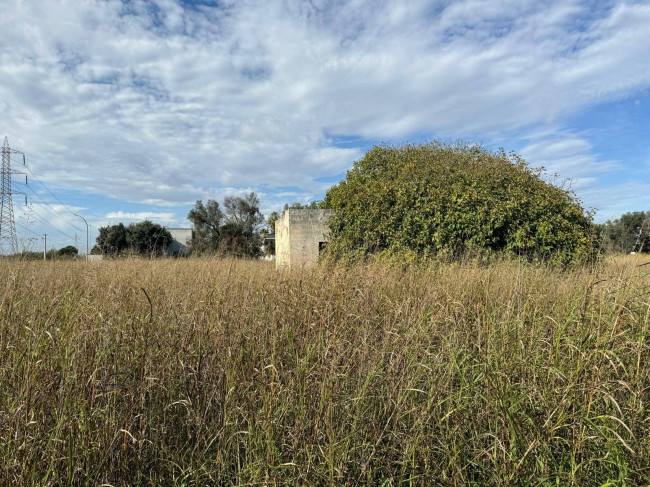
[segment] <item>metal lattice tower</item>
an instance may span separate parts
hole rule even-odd
[[[647,212],[643,220],[640,227],[639,227],[637,236],[635,244],[633,248],[633,252],[639,252],[643,250],[643,241],[648,232],[650,232],[650,212]]]
[[[9,253],[14,254],[18,252],[17,238],[16,233],[12,197],[12,175],[18,173],[11,170],[11,153],[18,153],[18,151],[13,151],[10,149],[7,137],[6,136],[2,148],[2,157],[1,180],[0,197],[1,201],[0,212],[0,254],[5,255]]]

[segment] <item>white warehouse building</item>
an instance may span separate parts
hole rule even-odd
[[[168,248],[168,255],[173,256],[182,256],[188,254],[193,235],[193,229],[189,228],[166,228],[172,236],[172,241]]]

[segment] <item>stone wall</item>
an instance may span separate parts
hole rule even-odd
[[[288,209],[275,223],[276,267],[281,268],[289,267],[293,268],[307,267],[317,264],[320,250],[329,239],[328,235],[329,229],[327,224],[334,210],[294,209]]]
[[[286,210],[275,223],[275,258],[276,268],[279,268],[289,266],[290,253],[289,230],[289,210]]]

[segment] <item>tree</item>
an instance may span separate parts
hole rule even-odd
[[[284,210],[291,209],[317,209],[321,207],[322,203],[323,202],[317,201],[313,201],[307,204],[302,204],[298,202],[295,202],[289,205],[290,204],[285,204],[284,206]]]
[[[277,221],[281,216],[277,211],[273,211],[266,220],[267,228],[262,230],[261,233],[263,245],[263,250],[265,255],[270,256],[275,255],[275,239],[265,239],[270,234],[275,234],[275,226]]]
[[[251,233],[257,230],[259,226],[264,220],[259,208],[260,203],[259,199],[255,193],[251,192],[247,197],[226,196],[224,200],[225,218],[227,223],[240,225],[243,230]]]
[[[256,256],[260,253],[258,249],[259,245],[259,239],[245,233],[241,225],[233,222],[230,222],[223,225],[221,229],[221,236],[218,250],[220,254],[232,255],[237,257],[252,256]]]
[[[275,233],[275,225],[276,221],[280,218],[280,214],[278,212],[274,211],[269,215],[267,219],[267,223],[271,233]]]
[[[650,252],[650,211],[637,211],[623,214],[620,218],[607,222],[601,226],[605,246],[609,251],[629,253],[630,252]]]
[[[208,251],[214,251],[218,246],[220,231],[223,218],[223,214],[216,200],[208,199],[205,205],[200,200],[196,202],[194,209],[190,210],[187,218],[193,223],[194,229],[194,235],[191,246],[193,252],[200,253]]]
[[[447,255],[455,256],[468,251],[479,252],[494,251],[565,263],[594,254],[595,231],[591,219],[574,195],[542,180],[542,170],[531,169],[523,159],[514,154],[506,155],[503,151],[491,152],[479,146],[452,145],[434,142],[424,145],[408,145],[400,147],[374,147],[348,172],[344,181],[328,190],[323,206],[335,210],[335,215],[330,219],[331,241],[327,250],[334,255],[359,257],[372,253],[401,253],[418,256]]]
[[[57,256],[60,257],[65,257],[69,258],[76,257],[78,254],[78,250],[75,246],[69,245],[58,250],[57,252]]]
[[[171,234],[163,227],[148,220],[130,224],[127,229],[127,240],[129,248],[139,255],[158,256],[165,254],[172,240]]]
[[[259,208],[259,199],[255,193],[251,193],[244,197],[228,196],[224,198],[223,213],[215,200],[209,200],[205,206],[201,201],[197,201],[195,207],[188,213],[188,219],[194,224],[195,236],[192,246],[192,251],[197,253],[208,252],[214,252],[228,255],[257,257],[261,252],[261,240],[259,232],[260,226],[264,220]]]
[[[139,255],[161,255],[165,253],[172,240],[171,234],[163,227],[148,220],[137,223],[133,223],[126,227],[121,223],[100,228],[97,240],[97,245],[93,249],[92,253],[96,253],[96,248],[106,255],[120,255],[130,250]]]
[[[258,257],[261,253],[261,245],[262,241],[259,234],[259,226],[265,221],[259,209],[260,202],[256,194],[252,192],[245,197],[228,196],[224,197],[225,223],[223,227],[219,247],[220,252],[238,256]]]
[[[122,253],[128,248],[127,231],[126,227],[121,223],[99,228],[99,234],[96,241],[101,253],[108,255],[114,255]]]

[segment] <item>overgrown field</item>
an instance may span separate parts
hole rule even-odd
[[[100,262],[0,263],[0,485],[502,485],[646,485],[650,480],[650,268],[641,257],[615,259],[592,269],[563,271],[505,261],[485,267],[475,263],[407,267],[385,264],[278,274],[270,263],[228,260],[129,260]]]

